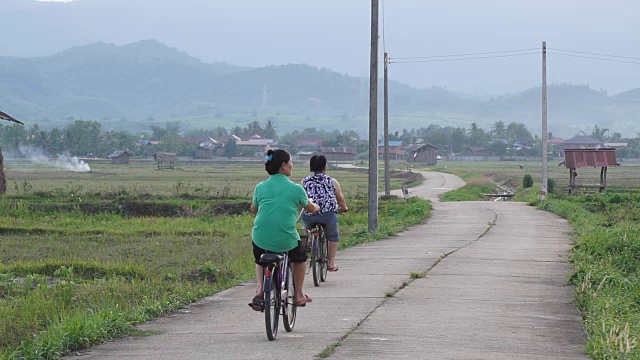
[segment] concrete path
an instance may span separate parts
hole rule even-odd
[[[488,202],[436,203],[430,220],[391,239],[344,250],[338,253],[339,273],[330,273],[327,282],[315,288],[309,275],[305,280],[305,292],[314,298],[314,302],[298,310],[298,319],[294,331],[288,334],[281,326],[277,341],[267,341],[264,329],[264,317],[246,306],[254,292],[254,282],[239,286],[205,299],[173,316],[142,325],[142,330],[154,330],[158,335],[127,338],[105,344],[69,357],[73,359],[245,359],[272,357],[283,359],[314,359],[324,352],[337,359],[588,359],[582,348],[585,338],[579,312],[572,304],[572,288],[565,284],[571,267],[567,261],[567,252],[571,247],[570,228],[565,221],[549,213],[536,210],[522,203]],[[409,193],[437,201],[437,194],[462,186],[462,181],[453,175],[425,172],[427,182]]]

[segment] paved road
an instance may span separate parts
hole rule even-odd
[[[435,203],[432,217],[426,222],[388,240],[363,245],[339,252],[340,272],[329,274],[328,281],[318,288],[313,287],[310,276],[306,279],[305,290],[315,301],[299,311],[295,329],[290,334],[281,329],[276,341],[268,341],[264,332],[264,318],[246,305],[253,294],[254,283],[238,286],[205,299],[173,316],[142,325],[141,329],[158,331],[158,335],[126,338],[99,346],[69,358],[82,359],[249,359],[275,356],[280,359],[313,359],[333,345],[332,359],[588,359],[582,348],[585,337],[579,312],[571,303],[572,289],[565,281],[572,268],[567,261],[567,252],[571,247],[570,228],[565,221],[549,213],[536,210],[522,203],[492,202]],[[428,181],[409,193],[437,201],[437,194],[462,186],[462,180],[452,175],[428,172],[424,174]],[[426,276],[414,278],[410,275],[426,272]]]

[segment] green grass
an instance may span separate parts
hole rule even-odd
[[[152,168],[98,165],[88,174],[71,174],[72,180],[64,173],[21,165],[7,169],[9,183],[17,177],[30,186],[18,186],[14,193],[0,198],[0,352],[0,358],[55,359],[74,350],[88,347],[112,338],[135,333],[134,324],[170,313],[188,303],[251,279],[254,275],[250,235],[254,217],[247,213],[253,186],[266,177],[261,166],[219,165],[214,168],[193,167],[188,170],[157,171]],[[361,189],[366,189],[367,174],[363,172],[335,172],[331,174],[339,178],[351,210],[340,218],[342,248],[387,237],[424,220],[429,214],[430,204],[415,197],[407,201],[392,197],[379,202],[379,230],[368,233],[367,202]],[[403,178],[394,179],[394,187],[399,187]],[[230,178],[234,172],[238,177],[237,182]]]
[[[614,194],[609,193],[603,196],[597,195],[553,198],[545,202],[543,209],[553,212],[568,219],[574,228],[576,241],[572,256],[576,271],[571,278],[571,283],[577,287],[577,304],[582,311],[585,327],[589,336],[587,348],[595,359],[640,359],[640,218],[640,195]]]
[[[477,201],[490,199],[484,194],[489,194],[502,193],[491,179],[486,177],[476,177],[466,176],[468,179],[464,179],[466,183],[464,186],[458,189],[450,191],[441,195],[440,198],[443,201]]]

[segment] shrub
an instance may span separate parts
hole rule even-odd
[[[554,193],[555,187],[555,180],[553,179],[548,179],[547,182],[547,193],[551,194]]]
[[[525,174],[523,178],[523,182],[522,183],[524,188],[528,188],[533,186],[533,176],[532,178],[531,174]]]

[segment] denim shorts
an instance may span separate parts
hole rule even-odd
[[[339,242],[338,219],[338,214],[333,212],[328,212],[326,213],[310,215],[303,214],[301,219],[302,219],[303,228],[310,229],[313,224],[319,223],[324,225],[324,230],[326,238],[330,242]]]

